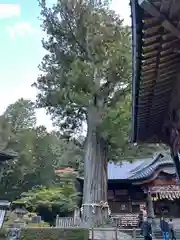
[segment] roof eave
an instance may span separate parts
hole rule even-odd
[[[132,180],[127,178],[125,179],[108,179],[108,183],[131,183],[135,180]],[[76,177],[77,180],[81,183],[85,182],[84,181],[84,178],[82,177]]]
[[[4,151],[0,151],[0,163],[3,162],[7,161],[12,160],[18,157],[18,155],[14,153],[8,153]]]
[[[138,93],[139,87],[140,71],[137,71],[137,69],[140,69],[140,51],[139,51],[141,47],[141,39],[142,39],[140,34],[137,34],[137,28],[142,24],[140,18],[141,20],[140,15],[141,11],[140,7],[137,2],[137,0],[131,0],[130,3],[131,3],[132,29],[132,63],[133,61],[132,68],[132,131],[131,142],[133,142],[133,143],[138,141],[137,132],[137,121],[138,101]],[[139,8],[139,12],[138,9],[138,7]],[[138,14],[137,13],[138,10]]]

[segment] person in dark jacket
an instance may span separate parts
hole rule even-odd
[[[169,225],[168,221],[164,218],[161,218],[160,223],[160,227],[163,234],[163,239],[165,240],[169,240]]]
[[[147,221],[149,220],[145,219],[144,220],[141,226],[141,234],[144,238],[144,240],[152,240],[152,229],[151,224]]]
[[[143,212],[141,210],[138,217],[138,225],[140,229],[143,223]]]

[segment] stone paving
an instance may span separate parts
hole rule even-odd
[[[117,235],[117,239],[120,240],[130,240],[134,239],[132,237],[132,230],[127,233],[123,232],[118,230],[117,233],[115,229],[112,229],[108,228],[110,229],[103,229],[99,230],[95,229],[94,232],[94,240],[116,240],[116,233]],[[89,239],[92,239],[92,232],[90,231]]]
[[[104,229],[103,228],[99,230],[98,229],[94,229],[94,240],[130,240],[143,240],[143,238],[144,237],[140,236],[139,231],[136,232],[136,237],[134,233],[133,235],[133,230],[117,230],[117,233],[116,232],[116,231],[114,228]],[[155,239],[161,240],[163,239],[162,234],[160,230],[156,230],[154,234],[153,235],[153,240],[157,240]],[[176,239],[179,240],[180,240],[180,229],[177,229],[175,232]],[[92,239],[92,232],[90,231],[89,239]],[[116,237],[116,233],[117,235],[117,239]]]

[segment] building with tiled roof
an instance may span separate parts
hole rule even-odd
[[[137,160],[132,163],[124,160],[121,164],[115,163],[108,163],[108,202],[112,212],[112,216],[121,216],[121,221],[123,216],[126,218],[123,221],[125,226],[128,222],[134,226],[137,224],[137,217],[140,210],[142,206],[151,206],[149,213],[153,219],[155,215],[159,216],[166,210],[171,216],[176,217],[180,217],[180,187],[176,183],[176,171],[173,160],[170,155],[160,153],[153,157],[144,159]],[[83,178],[78,178],[81,185],[81,190],[83,187]],[[130,216],[132,221],[129,220]]]
[[[121,164],[117,164],[111,163],[108,164],[108,180],[123,180],[136,181],[140,181],[151,178],[155,178],[156,177],[159,170],[160,169],[164,172],[168,172],[168,173],[173,175],[176,173],[173,161],[170,155],[166,155],[164,156],[161,154],[156,154],[158,155],[153,158],[148,158],[134,161],[133,163],[128,163],[130,162],[125,161]],[[166,166],[166,168],[165,169],[162,167]]]

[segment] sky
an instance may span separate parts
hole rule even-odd
[[[8,105],[13,103],[20,98],[30,99],[34,101],[36,98],[36,89],[31,87],[31,84],[36,81],[38,74],[38,67],[44,54],[44,51],[41,45],[41,40],[44,33],[41,31],[39,18],[40,10],[38,6],[37,0],[0,0],[0,72],[0,113],[2,115]],[[124,19],[124,23],[130,25],[130,13],[129,0],[112,0],[111,7],[114,10]],[[37,125],[45,125],[48,129],[52,129],[52,124],[49,116],[46,115],[45,111],[42,109],[36,111],[37,117]],[[50,6],[55,0],[47,0]]]

